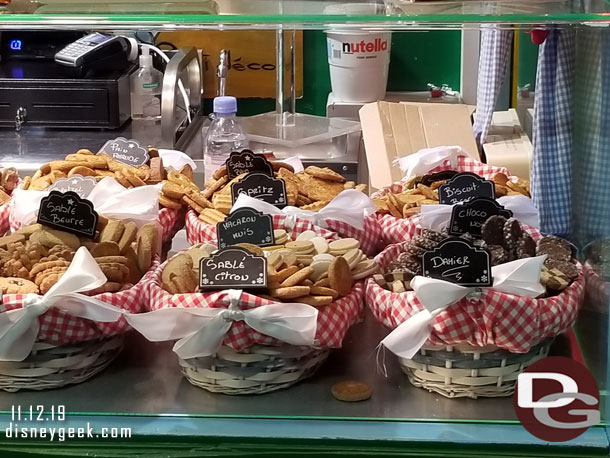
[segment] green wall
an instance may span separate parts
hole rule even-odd
[[[460,79],[460,63],[461,31],[413,31],[415,32],[393,32],[391,59],[388,83],[388,91],[417,91],[426,90],[427,83],[432,83],[437,85],[446,84],[459,91]],[[297,101],[297,111],[310,114],[325,115],[327,96],[331,89],[329,71],[326,56],[326,38],[323,31],[305,31],[303,39],[303,68],[304,86],[303,97]],[[275,110],[275,101],[271,99],[242,99],[239,103],[239,115],[246,116]]]
[[[518,80],[517,85],[522,88],[525,84],[530,84],[530,89],[532,92],[535,88],[537,62],[539,46],[532,43],[529,34],[526,34],[523,30],[519,30],[519,53]]]

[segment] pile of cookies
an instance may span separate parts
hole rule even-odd
[[[372,199],[378,208],[378,212],[382,214],[390,214],[397,218],[406,218],[420,213],[422,204],[439,204],[438,188],[449,181],[459,172],[453,171],[442,171],[436,173],[415,177],[408,182],[400,193],[388,193],[382,197]],[[515,195],[523,195],[531,198],[528,181],[520,179],[512,181],[503,173],[498,173],[490,179],[494,184],[496,197]]]
[[[282,162],[270,161],[274,171],[274,176],[284,180],[286,186],[287,200],[289,206],[296,206],[306,210],[317,211],[325,206],[341,192],[346,189],[355,189],[366,193],[366,185],[357,185],[352,181],[348,181],[341,175],[329,168],[323,168],[312,166],[306,168],[303,172],[295,173],[293,167]],[[228,179],[227,170],[224,166],[215,171],[212,178],[206,183],[203,192],[203,197],[211,203],[199,210],[193,207],[199,214],[199,218],[206,223],[214,225],[222,221],[230,212],[232,206],[231,189],[232,184],[242,179],[246,174],[240,175],[231,180]]]
[[[501,216],[492,216],[483,225],[481,239],[475,239],[469,234],[465,234],[460,237],[489,252],[491,265],[494,266],[519,259],[543,255],[548,255],[541,270],[540,283],[547,288],[547,296],[555,295],[566,288],[580,276],[577,266],[572,261],[572,248],[568,242],[556,236],[544,236],[536,243],[531,236],[522,229],[519,221],[514,218],[507,219]],[[433,250],[450,236],[446,233],[438,232],[422,228],[421,233],[404,246],[404,251],[387,266],[383,275],[379,274],[373,277],[376,282],[384,288],[397,293],[411,290],[410,283],[414,276],[422,274],[422,257],[425,252]]]
[[[18,173],[16,169],[11,167],[4,168],[0,168],[0,205],[2,205],[9,201],[13,190],[17,187],[19,181],[19,177]]]
[[[158,237],[158,228],[156,224],[147,224],[138,229],[135,223],[108,219],[100,216],[99,231],[94,241],[80,238],[72,234],[43,226],[37,223],[26,226],[14,233],[0,238],[0,293],[7,294],[46,293],[61,277],[67,270],[76,251],[83,245],[88,249],[108,279],[107,283],[88,294],[120,291],[131,288],[151,267],[156,250]]]
[[[80,149],[76,153],[67,155],[65,160],[53,161],[45,164],[31,177],[24,178],[21,188],[27,190],[45,190],[59,179],[77,175],[93,177],[97,182],[106,177],[112,177],[123,186],[127,188],[132,188],[164,182],[164,186],[159,198],[160,205],[170,208],[179,209],[188,205],[188,201],[182,198],[186,195],[193,196],[199,196],[200,190],[193,181],[193,169],[188,165],[184,166],[180,171],[166,170],[157,150],[149,147],[149,164],[134,167],[116,160],[105,154],[95,154],[87,149]]]
[[[263,248],[251,244],[243,243],[234,245],[250,251],[254,255],[267,257],[268,289],[265,295],[253,290],[253,294],[275,301],[299,302],[315,306],[325,306],[350,293],[354,282],[374,274],[379,270],[374,260],[367,259],[359,247],[359,242],[354,239],[339,239],[330,242],[311,231],[305,231],[292,242],[285,230],[275,230],[276,245]],[[162,284],[164,289],[173,294],[193,293],[198,291],[198,273],[199,263],[202,258],[208,257],[216,251],[216,247],[209,244],[200,244],[173,258],[166,264],[162,274]]]

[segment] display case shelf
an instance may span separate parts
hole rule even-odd
[[[412,386],[399,368],[395,357],[389,353],[385,357],[386,376],[377,367],[376,345],[388,332],[368,314],[364,321],[352,327],[341,349],[334,352],[316,375],[290,388],[262,395],[232,396],[211,393],[191,385],[181,376],[177,357],[171,350],[171,343],[150,343],[134,333],[127,340],[125,350],[107,370],[85,383],[50,391],[36,392],[0,393],[0,430],[4,432],[10,423],[12,406],[66,406],[66,420],[44,426],[81,427],[89,423],[97,435],[105,427],[131,428],[131,435],[138,438],[139,456],[151,456],[152,450],[171,452],[171,456],[187,456],[205,444],[215,444],[205,456],[253,456],[253,449],[267,457],[272,451],[280,456],[295,452],[295,447],[308,444],[313,448],[297,456],[318,456],[322,454],[405,456],[407,450],[417,456],[434,456],[451,443],[452,457],[473,456],[473,450],[498,456],[515,456],[527,448],[527,456],[590,456],[607,454],[607,440],[603,426],[595,427],[573,441],[550,445],[531,436],[517,421],[512,398],[450,399]],[[371,400],[357,403],[339,402],[332,397],[330,389],[334,383],[347,379],[361,380],[375,386]],[[112,441],[114,453],[106,456],[129,456],[133,449],[121,454],[121,441]],[[104,448],[104,442],[87,441],[87,453]],[[0,438],[0,450],[11,450],[16,442]],[[569,354],[569,346],[555,346],[555,352]],[[78,456],[78,445],[69,440],[72,456]],[[27,444],[33,454],[37,452],[36,445]]]
[[[369,9],[349,10],[349,2],[282,0],[240,0],[196,2],[191,1],[167,2],[113,1],[103,3],[63,0],[15,0],[0,13],[0,29],[22,29],[103,28],[108,30],[249,29],[276,29],[281,28],[314,29],[342,28],[407,30],[411,29],[452,28],[467,28],[492,23],[507,27],[517,25],[572,24],[606,26],[610,18],[610,6],[604,1],[581,2],[576,0],[531,2],[521,0],[479,1],[470,0],[458,1],[409,2],[400,0],[389,0],[385,3],[368,3]],[[336,14],[342,11],[341,5],[346,6],[342,14]]]

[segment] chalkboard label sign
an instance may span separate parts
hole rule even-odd
[[[200,259],[200,271],[199,285],[201,291],[216,290],[221,290],[230,288],[243,289],[267,288],[267,271],[266,258],[257,256],[240,247],[230,247],[221,250],[209,257]]]
[[[273,167],[264,155],[260,154],[255,154],[250,150],[246,149],[240,152],[232,152],[226,164],[228,177],[230,180],[244,173],[262,173],[273,178]]]
[[[148,149],[142,146],[135,140],[122,137],[116,137],[118,138],[106,142],[99,151],[98,153],[104,153],[118,161],[131,166],[137,167],[148,163],[150,158],[149,156]]]
[[[223,221],[217,224],[217,233],[218,247],[221,249],[239,243],[249,243],[260,246],[269,246],[275,243],[272,217],[250,208],[241,208],[234,211]]]
[[[495,187],[493,182],[484,179],[475,174],[468,172],[464,172],[456,175],[448,182],[439,187],[439,203],[452,205],[462,202],[466,202],[478,197],[484,197],[495,198]]]
[[[480,237],[483,224],[492,216],[497,215],[503,216],[508,219],[513,216],[512,211],[506,209],[495,200],[487,197],[477,197],[470,201],[453,206],[449,230],[449,234],[454,235],[460,235],[465,233],[469,233],[474,236]]]
[[[287,194],[284,180],[278,178],[270,177],[262,173],[257,172],[255,173],[250,173],[240,180],[232,184],[231,189],[233,205],[240,194],[243,193],[249,196],[269,203],[279,208],[285,207],[287,203]]]
[[[37,222],[43,225],[75,234],[76,235],[94,239],[98,220],[98,215],[94,209],[93,205],[90,201],[80,198],[77,193],[70,191],[64,193],[57,191],[51,191],[48,196],[43,198],[40,205],[38,215]]]
[[[436,248],[423,254],[422,260],[423,276],[443,280],[463,286],[473,287],[478,286],[492,286],[490,258],[489,254],[485,249],[476,247],[466,240],[457,238],[449,238],[443,242]]]
[[[72,175],[74,176],[59,179],[52,185],[48,189],[49,191],[54,190],[64,193],[72,190],[82,198],[86,198],[91,192],[97,183],[93,177],[87,176],[87,177],[80,175]]]

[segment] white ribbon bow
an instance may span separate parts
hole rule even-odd
[[[451,169],[454,170],[458,167],[458,158],[461,156],[469,156],[460,146],[441,146],[439,147],[422,149],[412,154],[396,159],[394,162],[398,164],[406,179],[419,175],[424,175],[434,168],[441,165],[449,159]]]
[[[274,206],[266,202],[241,194],[233,205],[231,211],[244,207],[249,207],[270,215],[279,214],[283,214],[302,218],[310,221],[315,225],[321,227],[326,228],[325,220],[330,219],[344,222],[360,230],[364,229],[364,218],[376,211],[376,207],[372,200],[365,194],[359,191],[352,189],[348,189],[343,191],[318,212],[300,209],[292,206],[288,206],[281,210]]]
[[[412,316],[402,323],[379,343],[401,358],[411,359],[428,339],[431,333],[434,320],[439,314],[452,304],[466,297],[472,300],[478,300],[482,288],[465,287],[441,280],[417,276],[411,282],[411,286],[424,309]],[[493,285],[489,289],[516,295],[534,298],[544,293],[545,289],[540,283],[540,272],[547,255],[522,259],[492,267]]]
[[[0,314],[0,361],[23,361],[30,353],[38,336],[39,328],[39,317],[53,307],[73,316],[84,318],[100,322],[116,322],[124,311],[98,300],[78,293],[98,288],[108,281],[94,259],[85,247],[81,247],[76,253],[68,269],[55,285],[43,296],[36,294],[27,294],[22,303],[22,308],[10,310]]]
[[[248,310],[239,310],[238,305],[242,290],[226,290],[230,304],[228,308],[167,308],[141,314],[126,315],[127,321],[150,341],[163,341],[179,339],[173,347],[174,352],[183,359],[208,356],[217,352],[234,321],[242,321],[251,328],[263,334],[293,345],[313,346],[317,325],[318,309],[305,304],[293,303],[271,304]]]

